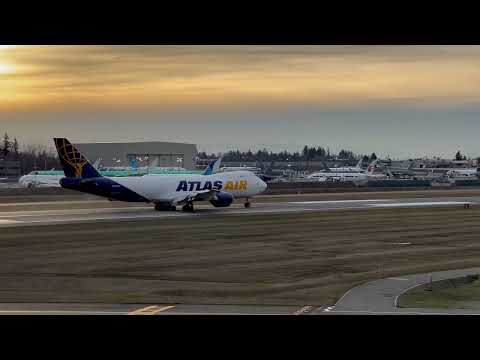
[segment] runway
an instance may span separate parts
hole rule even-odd
[[[363,210],[377,208],[397,208],[420,207],[453,206],[462,207],[466,204],[474,206],[480,203],[480,196],[448,197],[433,197],[389,199],[333,200],[305,201],[290,201],[296,197],[292,196],[277,202],[263,202],[253,203],[251,208],[244,208],[243,204],[234,204],[227,208],[215,208],[209,204],[195,205],[195,212],[170,211],[160,212],[154,210],[152,205],[144,204],[133,204],[111,203],[102,200],[61,202],[57,201],[48,202],[10,203],[0,205],[0,227],[77,223],[109,221],[142,220],[147,220],[165,218],[177,218],[227,215],[238,216],[243,215],[264,214],[299,213],[306,212],[354,209]]]
[[[184,315],[302,315],[309,311],[311,307],[285,306],[263,306],[241,305],[200,305],[178,304],[88,304],[54,303],[35,304],[23,303],[4,303],[0,305],[0,315],[112,315],[145,316]]]

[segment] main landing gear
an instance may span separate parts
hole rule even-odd
[[[244,202],[244,207],[246,208],[250,208],[251,206],[251,204],[248,198],[247,197],[245,204]]]
[[[187,203],[182,207],[182,211],[187,212],[192,212],[194,209],[193,204],[192,202],[188,202],[190,203]]]
[[[155,210],[160,211],[175,211],[176,209],[176,207],[170,204],[162,204],[158,203],[156,204],[155,205]]]

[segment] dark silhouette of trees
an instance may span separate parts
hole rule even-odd
[[[15,137],[13,142],[12,144],[12,148],[15,158],[15,160],[18,160],[19,156],[19,144],[17,138]]]
[[[3,157],[6,158],[10,152],[11,142],[10,142],[8,133],[5,133],[3,138],[3,142],[1,150]]]
[[[457,151],[456,156],[455,154],[455,159],[459,161],[462,160],[467,160],[467,159],[466,155],[462,155],[460,151]]]
[[[312,147],[305,145],[301,152],[294,152],[292,153],[285,150],[278,152],[270,152],[266,148],[259,150],[253,153],[250,149],[246,152],[242,152],[238,150],[231,150],[223,154],[223,161],[246,161],[251,162],[255,161],[266,162],[280,161],[285,162],[290,161],[294,162],[299,161],[314,161],[338,159],[346,160],[351,163],[357,162],[363,155],[358,155],[349,150],[343,149],[337,154],[332,154],[328,148],[326,149],[320,146],[316,147],[312,146]],[[203,159],[209,159],[210,157],[204,152],[198,152],[198,158]]]

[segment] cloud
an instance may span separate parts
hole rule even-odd
[[[480,46],[19,46],[0,50],[0,63],[13,64],[15,71],[0,75],[0,109],[48,106],[185,106],[203,104],[241,105],[262,104],[322,104],[326,106],[344,106],[363,103],[401,101],[420,104],[424,102],[441,104],[449,103],[478,102],[480,93]]]

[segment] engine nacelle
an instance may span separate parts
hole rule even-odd
[[[231,205],[234,199],[233,197],[234,196],[229,193],[222,192],[218,192],[215,196],[216,197],[209,202],[215,207],[227,207]]]

